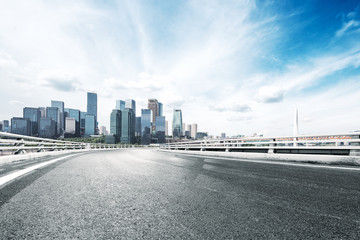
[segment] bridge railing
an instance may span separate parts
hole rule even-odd
[[[42,138],[22,135],[9,133],[0,132],[0,155],[19,154],[23,154],[29,152],[35,152],[54,151],[67,150],[86,149],[88,144],[84,143],[74,142],[58,140]]]
[[[113,144],[93,143],[89,143],[66,141],[35,137],[16,134],[0,132],[0,156],[2,155],[23,154],[33,152],[57,151],[66,150],[103,149],[126,148],[130,148],[141,147],[136,145],[126,144]]]
[[[165,144],[160,146],[161,149],[176,150],[189,150],[212,151],[227,151],[250,152],[279,153],[304,153],[327,154],[356,155],[360,154],[360,132],[355,133],[322,135],[309,135],[278,137],[246,137],[222,139],[209,139],[178,142]]]

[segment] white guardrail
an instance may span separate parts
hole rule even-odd
[[[251,152],[272,153],[317,154],[344,155],[360,155],[360,132],[356,132],[354,133],[322,135],[304,135],[292,137],[246,137],[222,139],[209,139],[189,141],[177,142],[165,144],[160,146],[161,149],[174,150],[214,151],[239,152]]]
[[[128,148],[135,147],[132,145],[102,144],[103,143],[87,143],[66,141],[34,137],[2,132],[0,132],[0,156],[5,155],[22,154],[34,152],[42,152],[53,151],[70,150],[97,149],[120,148]]]

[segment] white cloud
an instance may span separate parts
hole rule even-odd
[[[274,103],[283,101],[285,91],[281,88],[274,86],[264,86],[259,89],[258,94],[256,97],[259,102],[266,103]]]
[[[334,120],[337,111],[341,111],[343,116],[354,119],[357,115],[346,104],[355,109],[359,86],[354,83],[352,88],[340,84],[334,89],[344,94],[334,96],[331,86],[323,92],[304,96],[308,89],[316,88],[324,79],[342,70],[358,68],[360,64],[360,46],[356,43],[348,46],[348,51],[340,53],[329,47],[324,52],[318,51],[316,57],[302,56],[278,68],[284,61],[278,53],[276,43],[286,35],[279,22],[281,15],[259,12],[254,1],[196,1],[182,2],[180,8],[169,17],[167,11],[143,2],[119,1],[110,6],[92,2],[74,1],[63,3],[44,1],[14,1],[3,2],[0,11],[0,49],[7,49],[0,53],[0,101],[7,102],[14,100],[36,106],[47,106],[53,97],[64,100],[67,106],[86,110],[86,90],[97,92],[99,97],[99,121],[101,125],[109,126],[109,115],[117,99],[131,98],[137,100],[138,108],[147,107],[147,98],[155,98],[164,103],[164,111],[170,123],[173,108],[182,108],[184,121],[198,123],[200,131],[208,131],[212,134],[223,132],[233,135],[237,133],[248,134],[255,132],[268,134],[292,132],[293,108],[300,104],[300,114],[312,121],[305,121],[309,132],[325,128],[319,119],[326,121],[317,111]],[[359,28],[358,16],[352,12],[335,35],[343,36]],[[3,118],[21,114],[21,103],[10,108],[4,107],[1,113]],[[270,61],[277,65],[269,68],[262,68],[263,61]],[[338,121],[353,127],[344,117],[338,116]],[[343,77],[341,81],[346,85],[349,79]]]
[[[8,68],[17,67],[18,65],[16,61],[8,54],[0,52],[0,69],[3,68]]]
[[[246,104],[230,103],[223,103],[222,105],[218,104],[212,104],[214,103],[210,104],[209,103],[209,108],[212,110],[220,112],[247,112],[251,111],[251,107],[250,106]]]

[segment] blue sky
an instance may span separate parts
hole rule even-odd
[[[173,108],[182,108],[185,123],[199,123],[199,131],[207,131],[214,136],[226,131],[228,135],[245,134],[292,135],[294,109],[299,108],[300,133],[307,134],[349,132],[360,129],[360,3],[356,1],[222,1],[201,0],[195,1],[39,1],[15,1],[0,1],[0,119],[9,119],[13,116],[21,116],[23,106],[49,106],[51,100],[63,100],[66,107],[86,110],[86,91],[98,92],[99,112],[99,124],[109,126],[109,116],[117,99],[134,98],[137,102],[138,116],[142,107],[146,108],[148,98],[155,98],[164,103],[165,114],[171,125]]]

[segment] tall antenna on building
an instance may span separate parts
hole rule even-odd
[[[295,111],[294,126],[294,136],[298,136],[299,132],[298,121],[298,110],[296,107]]]

